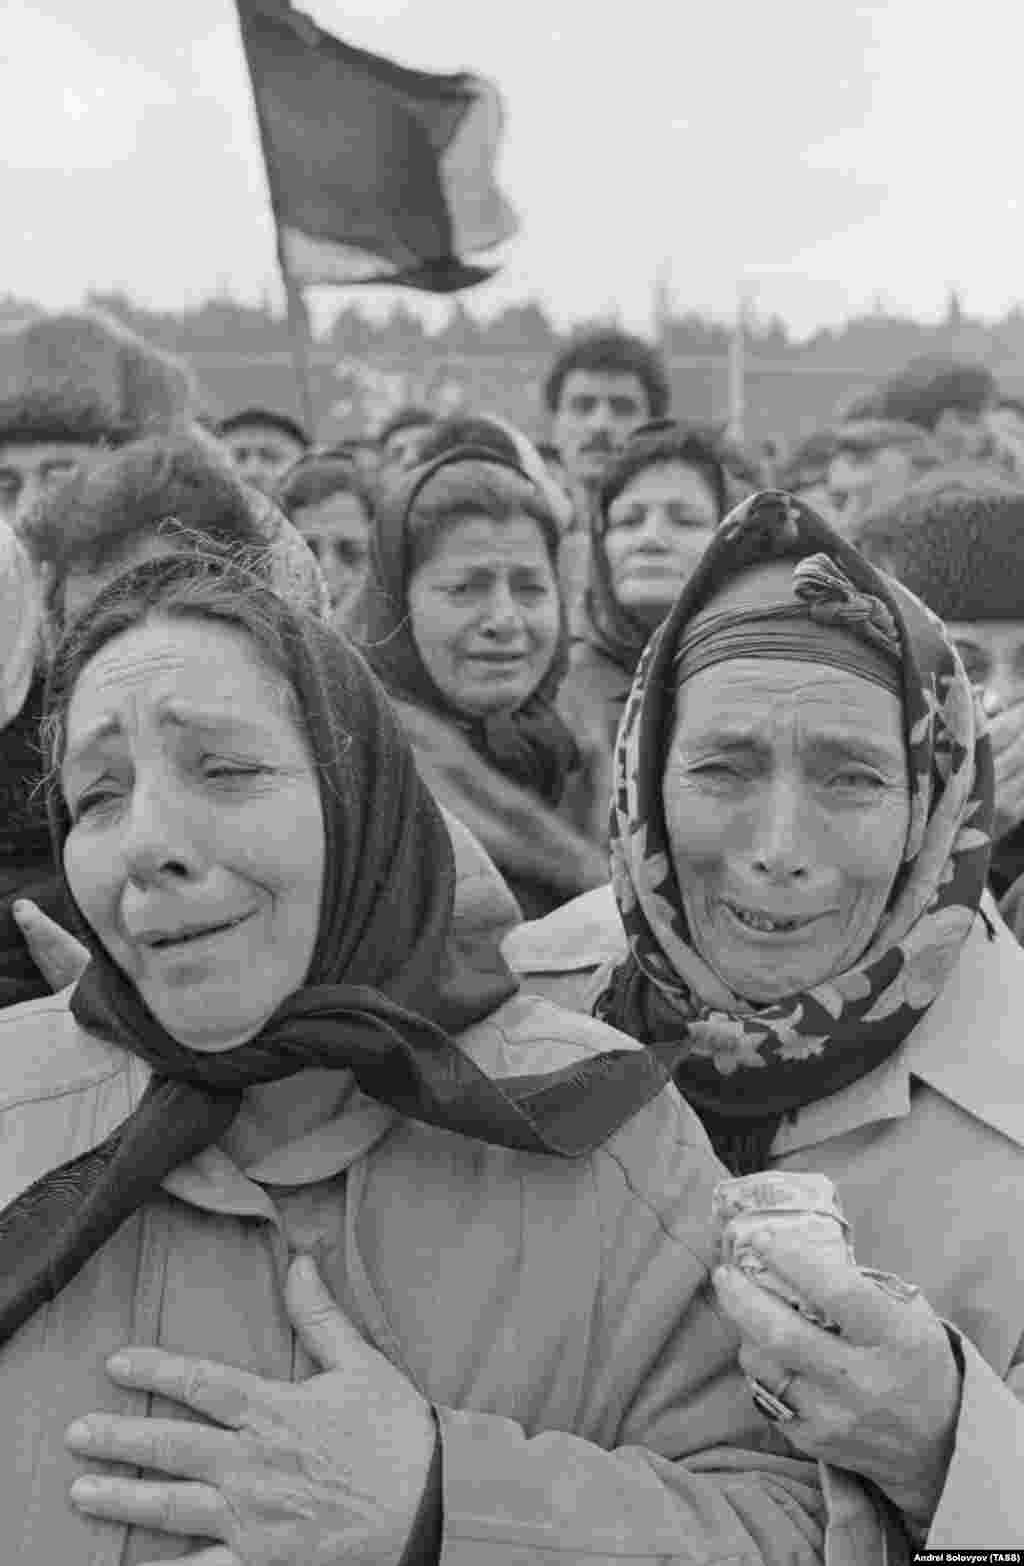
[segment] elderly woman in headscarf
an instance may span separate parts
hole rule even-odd
[[[557,579],[558,526],[543,491],[519,462],[490,445],[451,448],[408,473],[378,497],[373,579],[367,593],[365,654],[395,702],[424,778],[437,798],[474,833],[501,871],[527,917],[538,916],[607,878],[607,860],[597,841],[607,791],[578,786],[585,769],[580,743],[554,705],[567,662],[567,627]]]
[[[570,653],[570,669],[558,700],[567,713],[583,710],[593,714],[611,747],[644,645],[671,608],[727,508],[727,478],[716,444],[709,433],[663,420],[636,432],[609,468],[599,490],[592,518],[589,577]]]
[[[195,556],[148,562],[103,591],[57,649],[46,724],[54,847],[92,960],[69,1002],[32,1003],[0,1018],[0,1452],[5,1546],[26,1566],[189,1558],[206,1566],[324,1566],[339,1561],[499,1562],[740,1561],[776,1566],[870,1566],[886,1557],[885,1523],[856,1482],[791,1455],[751,1408],[735,1360],[737,1338],[712,1304],[709,1205],[719,1165],[655,1056],[601,1024],[519,995],[507,967],[468,966],[452,941],[453,862],[447,834],[385,695],[351,644],[222,561]]]
[[[732,1268],[719,1274],[719,1298],[745,1334],[744,1364],[795,1446],[868,1475],[933,1545],[1003,1545],[1024,1537],[1019,1471],[1024,1415],[1013,1393],[1024,1389],[1024,1280],[1020,1217],[1024,1186],[1024,1065],[1017,1022],[1024,999],[1024,957],[985,891],[993,814],[993,769],[984,716],[942,622],[790,495],[768,491],[741,505],[723,525],[640,664],[619,734],[612,819],[612,886],[511,934],[503,948],[529,988],[597,1015],[651,1047],[683,1049],[673,1075],[730,1171],[818,1170],[836,1183],[860,1263],[914,1280],[889,1292],[848,1268],[817,1263],[764,1229],[761,1257],[841,1327],[836,1337],[765,1294]]]

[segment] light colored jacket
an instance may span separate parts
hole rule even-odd
[[[68,1486],[83,1466],[63,1446],[66,1425],[91,1410],[184,1418],[183,1407],[119,1389],[103,1373],[105,1356],[132,1342],[211,1357],[271,1378],[297,1382],[315,1372],[286,1320],[281,1289],[291,1254],[313,1252],[338,1303],[366,1338],[403,1370],[439,1410],[444,1473],[444,1566],[624,1566],[756,1566],[872,1566],[902,1558],[870,1501],[850,1476],[793,1458],[755,1412],[735,1361],[736,1340],[709,1290],[711,1190],[721,1171],[694,1116],[669,1087],[590,1157],[567,1161],[498,1148],[407,1120],[352,1088],[332,1122],[243,1171],[217,1146],[169,1174],[158,1197],[127,1221],[66,1288],[0,1350],[2,1560],[24,1566],[125,1566],[180,1555],[182,1540],[82,1517],[68,1504]],[[148,1077],[143,1062],[77,1028],[63,994],[0,1014],[0,1205],[49,1170],[99,1144],[138,1103]],[[521,994],[461,1037],[461,1045],[492,1075],[542,1072],[623,1044],[620,1034]]]
[[[773,1145],[772,1166],[823,1172],[836,1183],[861,1264],[900,1274],[920,1286],[935,1309],[963,1334],[966,1374],[955,1452],[927,1541],[934,1550],[970,1546],[999,1549],[1024,1542],[1024,1322],[1024,954],[987,897],[984,906],[996,933],[991,941],[979,917],[946,987],[897,1053],[881,1067],[842,1091],[807,1107],[781,1126]],[[610,888],[605,886],[541,920],[519,926],[504,940],[503,952],[529,990],[588,1014],[627,945]]]

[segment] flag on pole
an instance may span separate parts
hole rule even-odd
[[[480,265],[472,259],[516,233],[517,219],[495,182],[494,164],[502,130],[502,104],[494,84],[471,73],[436,74],[417,71],[347,45],[283,0],[237,0],[243,42],[252,82],[283,271],[296,288],[314,284],[394,284],[440,293],[452,292],[492,276],[497,267]]]

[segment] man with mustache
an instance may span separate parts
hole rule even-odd
[[[545,381],[544,398],[551,420],[552,441],[558,450],[568,480],[573,506],[573,522],[562,545],[561,571],[571,615],[587,583],[589,520],[596,493],[609,461],[621,451],[631,433],[641,424],[666,417],[671,396],[665,368],[657,351],[643,339],[613,328],[604,328],[577,335],[560,351]]]

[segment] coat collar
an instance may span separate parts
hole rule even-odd
[[[1019,1016],[1024,1002],[1024,952],[1000,917],[993,899],[986,893],[981,906],[995,933],[990,939],[983,918],[977,918],[956,965],[942,991],[898,1052],[878,1069],[841,1091],[800,1111],[794,1123],[782,1125],[771,1150],[780,1157],[879,1121],[905,1117],[910,1111],[911,1078],[916,1078],[986,1125],[1024,1147],[1024,1052],[1021,1048]]]
[[[577,897],[543,918],[522,923],[511,930],[502,942],[502,953],[514,972],[520,975],[581,972],[592,970],[608,962],[619,962],[626,955],[627,945],[611,885],[607,883]]]
[[[876,1122],[904,1117],[910,1112],[910,1083],[913,1076],[992,1128],[1024,1147],[1024,1062],[1020,1018],[1024,1005],[1024,951],[998,914],[994,900],[986,893],[981,906],[995,932],[990,940],[983,918],[976,919],[958,962],[939,996],[895,1055],[874,1071],[841,1091],[802,1109],[794,1122],[781,1126],[772,1150],[779,1157]],[[512,968],[528,982],[528,974],[589,973],[625,957],[626,943],[610,885],[581,896],[542,920],[519,926],[505,938],[502,949]],[[596,982],[586,988],[598,992],[604,986]]]

